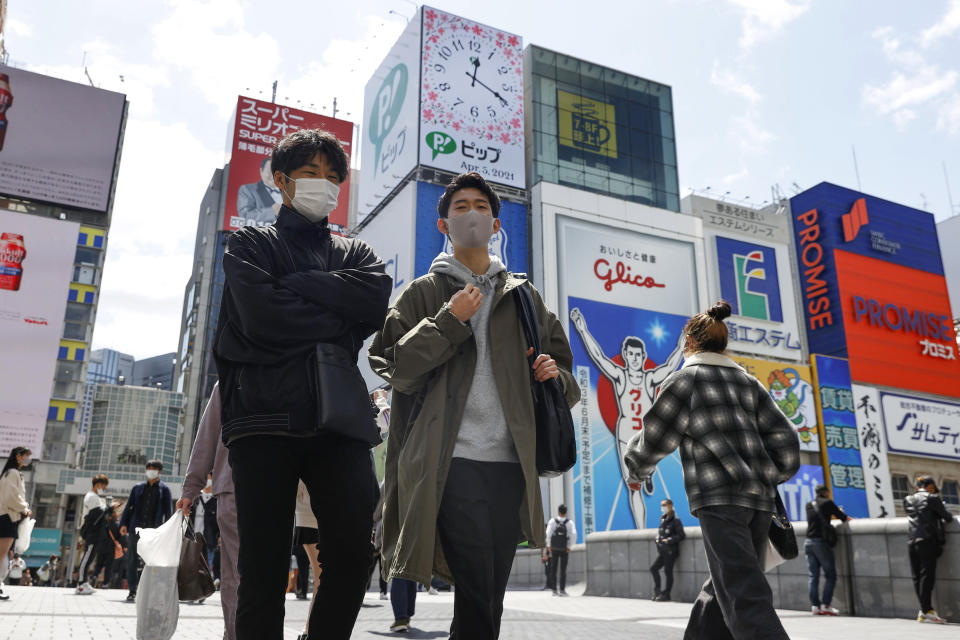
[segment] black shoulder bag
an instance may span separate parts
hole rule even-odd
[[[572,416],[559,379],[549,379],[543,382],[536,381],[532,369],[530,373],[536,428],[536,465],[538,473],[541,477],[557,477],[572,468],[576,461],[576,439]],[[539,326],[532,294],[526,283],[513,289],[518,312],[528,346],[533,348],[534,352],[529,358],[531,367],[542,350]]]
[[[771,522],[769,532],[770,541],[781,557],[786,560],[795,559],[799,554],[798,544],[795,531],[791,524],[786,509],[777,490],[775,501],[775,511],[771,516]]]

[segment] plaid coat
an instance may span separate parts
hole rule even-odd
[[[792,424],[775,404],[762,384],[722,353],[698,353],[690,358],[663,383],[656,400],[643,419],[643,428],[629,443],[624,457],[634,483],[650,475],[659,461],[679,447],[684,470],[684,479],[691,512],[710,506],[740,506],[773,513],[776,486],[792,477],[800,466],[799,441]]]

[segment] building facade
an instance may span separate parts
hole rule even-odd
[[[173,390],[173,381],[176,364],[176,352],[151,357],[135,361],[133,369],[133,375],[128,384],[135,386],[154,388],[169,391]]]

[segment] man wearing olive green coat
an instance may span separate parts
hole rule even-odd
[[[495,639],[499,634],[503,597],[517,543],[525,540],[535,547],[545,546],[543,510],[535,461],[536,441],[529,354],[512,291],[527,282],[525,277],[508,273],[498,259],[487,254],[487,242],[499,225],[499,199],[478,174],[463,174],[453,181],[440,200],[438,229],[451,237],[454,255],[440,254],[428,274],[412,282],[395,303],[369,351],[371,367],[393,386],[390,444],[385,464],[383,564],[390,577],[410,579],[427,585],[434,574],[456,585],[451,638]],[[535,360],[532,374],[539,380],[559,378],[571,407],[579,400],[579,388],[571,373],[572,355],[560,322],[533,290],[543,351]]]

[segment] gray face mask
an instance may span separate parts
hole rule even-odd
[[[490,239],[493,234],[494,220],[491,216],[485,215],[471,209],[468,213],[457,216],[448,216],[447,221],[447,226],[451,242],[456,246],[463,248],[476,249],[488,246]]]

